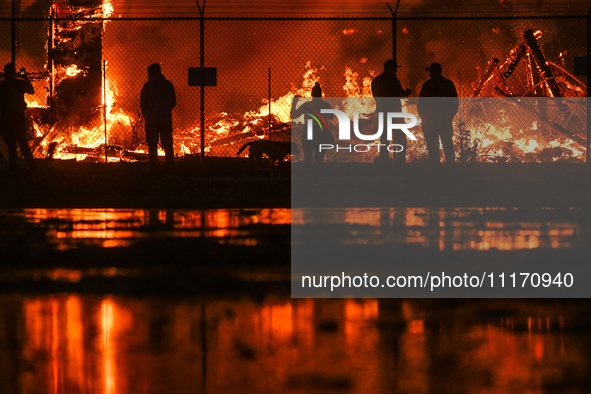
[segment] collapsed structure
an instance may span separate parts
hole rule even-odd
[[[542,32],[529,29],[522,32],[523,41],[511,50],[505,61],[501,63],[497,57],[491,60],[472,93],[472,97],[492,97],[515,98],[535,97],[556,98],[537,100],[532,99],[516,100],[486,101],[487,106],[483,106],[484,101],[470,100],[466,113],[468,119],[473,118],[471,127],[462,122],[458,125],[459,130],[460,152],[459,157],[461,161],[493,161],[540,162],[561,160],[572,161],[582,160],[585,143],[585,131],[586,119],[582,101],[559,99],[565,97],[585,97],[587,92],[584,84],[558,64],[546,60],[538,41],[542,39]],[[491,127],[498,122],[499,111],[506,115],[512,126],[498,133],[490,133]],[[477,138],[468,128],[481,128]]]

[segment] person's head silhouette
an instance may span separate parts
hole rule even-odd
[[[320,86],[319,82],[316,82],[313,88],[312,87],[311,96],[314,97],[322,97],[322,90]]]
[[[161,74],[161,68],[160,64],[156,63],[152,63],[154,64],[149,65],[147,69],[148,74]]]
[[[4,78],[7,79],[14,79],[15,77],[16,72],[15,65],[13,62],[9,62],[11,63],[7,63],[4,67]]]
[[[434,79],[438,78],[442,76],[442,66],[438,63],[433,63],[428,67],[427,66],[426,71],[430,71],[429,72],[430,77]]]
[[[402,67],[397,64],[396,60],[392,59],[388,59],[384,64],[384,69],[386,72],[393,73],[393,74],[397,73],[397,68]]]

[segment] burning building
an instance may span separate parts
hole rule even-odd
[[[64,0],[54,2],[49,9],[49,22],[47,26],[47,100],[48,115],[45,121],[35,122],[36,134],[35,142],[41,152],[51,156],[69,157],[81,154],[106,158],[110,152],[117,156],[117,150],[106,143],[118,143],[116,138],[109,139],[108,124],[111,123],[113,98],[106,79],[106,63],[103,59],[103,37],[106,21],[101,18],[109,17],[112,7],[108,1],[96,0]]]
[[[102,38],[103,22],[87,19],[97,15],[102,16],[103,0],[65,0],[62,4],[54,4],[50,9],[50,18],[47,67],[50,71],[49,90],[50,107],[52,111],[53,121],[66,123],[74,127],[80,127],[95,123],[100,116],[103,103],[103,77]]]

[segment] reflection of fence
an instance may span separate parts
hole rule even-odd
[[[412,96],[417,96],[422,84],[428,77],[425,67],[432,62],[442,63],[444,75],[454,81],[461,96],[470,97],[493,59],[498,58],[502,63],[523,40],[523,32],[529,29],[541,30],[540,47],[568,96],[579,96],[584,93],[585,77],[578,81],[572,74],[574,58],[585,54],[586,21],[585,17],[500,19],[480,18],[449,19],[400,17],[394,25],[391,18],[323,18],[305,19],[283,18],[205,18],[204,33],[205,65],[218,68],[217,87],[205,87],[205,154],[212,156],[234,156],[242,144],[256,138],[289,139],[290,98],[295,95],[309,96],[312,83],[319,80],[326,96],[371,96],[369,85],[372,78],[381,72],[383,61],[391,57],[394,46],[401,67],[397,75],[404,86],[413,89]],[[107,104],[109,114],[106,125],[108,139],[112,152],[119,150],[137,151],[143,149],[143,127],[139,113],[139,92],[146,78],[146,66],[154,62],[161,62],[164,74],[176,85],[178,105],[174,112],[175,150],[179,155],[200,153],[200,89],[187,86],[187,68],[199,66],[200,18],[196,18],[88,19],[100,34],[100,60],[106,60]],[[95,148],[104,143],[105,123],[103,117],[102,80],[96,78],[98,70],[89,59],[78,60],[88,65],[67,69],[66,64],[53,62],[54,77],[49,77],[47,66],[56,56],[46,45],[52,36],[55,49],[57,39],[67,40],[72,50],[85,44],[93,28],[76,33],[70,19],[24,18],[15,20],[15,35],[11,35],[12,19],[0,19],[0,63],[10,62],[13,41],[17,66],[39,73],[35,82],[36,92],[29,105],[40,107],[30,112],[35,119],[34,142],[37,155],[44,155],[50,142],[57,142],[63,155],[78,148]],[[508,85],[515,94],[528,94],[531,83],[527,70],[534,62],[526,58],[513,72]],[[50,101],[47,96],[60,95],[62,108],[43,109]],[[94,90],[85,86],[89,78],[94,78]],[[59,38],[54,32],[58,31],[68,33]],[[460,130],[456,128],[456,137],[461,138]],[[271,117],[268,103],[271,97]]]

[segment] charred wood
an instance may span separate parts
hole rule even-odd
[[[527,45],[529,48],[541,72],[541,76],[543,80],[547,83],[553,97],[562,97],[562,95],[551,70],[547,63],[545,58],[537,41],[532,28],[523,32],[523,36]]]

